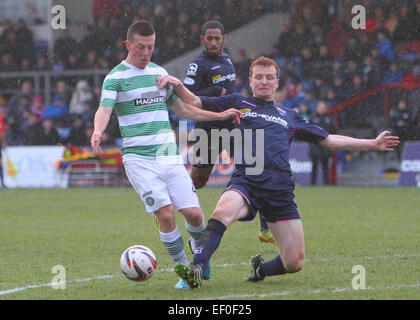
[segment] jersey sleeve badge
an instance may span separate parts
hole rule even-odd
[[[198,65],[195,63],[190,63],[187,68],[187,76],[196,76],[197,74],[198,69]]]

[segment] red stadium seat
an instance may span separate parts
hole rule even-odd
[[[411,44],[411,52],[418,54],[420,54],[420,41],[413,41]]]

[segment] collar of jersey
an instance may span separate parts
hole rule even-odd
[[[249,96],[249,97],[245,99],[245,100],[254,104],[258,107],[259,106],[265,106],[269,107],[270,106],[274,106],[274,101],[272,100],[268,101],[258,98],[254,96]],[[250,99],[250,101],[247,100]]]
[[[142,70],[142,71],[146,69],[149,65],[148,63],[144,69],[142,69],[133,65],[129,63],[125,60],[123,60],[122,63],[128,67],[134,69]]]

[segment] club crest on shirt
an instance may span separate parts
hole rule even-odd
[[[187,68],[187,76],[196,76],[197,74],[198,69],[198,65],[195,63],[190,63]]]

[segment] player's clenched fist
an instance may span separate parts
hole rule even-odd
[[[160,89],[164,88],[167,84],[177,87],[182,85],[182,82],[178,79],[175,77],[168,75],[162,75],[164,76],[160,76],[157,80],[157,85],[158,89]]]
[[[226,120],[232,118],[233,118],[233,123],[235,124],[239,124],[240,122],[240,118],[243,118],[243,115],[241,111],[233,108],[231,108],[229,109],[224,111],[220,113],[219,112],[220,118],[220,120]]]

